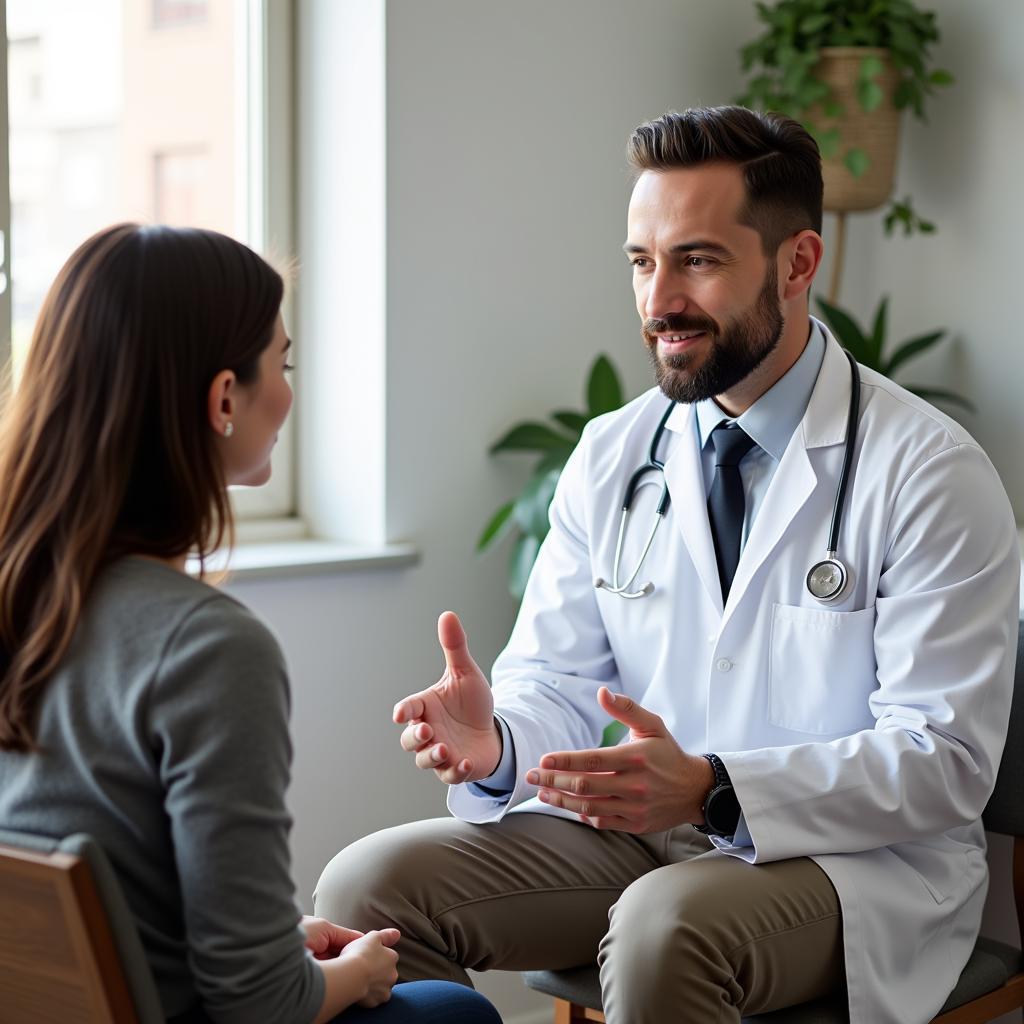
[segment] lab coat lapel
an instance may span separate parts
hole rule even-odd
[[[672,512],[671,517],[680,531],[694,566],[712,604],[721,615],[722,609],[721,587],[707,512],[705,490],[693,406],[677,405],[667,427],[680,435],[678,442],[665,465],[664,474],[671,498]]]
[[[849,364],[840,347],[825,328],[826,349],[819,375],[803,418],[794,433],[772,480],[745,544],[724,612],[724,619],[728,619],[741,600],[755,574],[775,548],[799,511],[813,492],[817,483],[817,475],[808,450],[844,442],[850,390]]]

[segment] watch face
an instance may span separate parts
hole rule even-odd
[[[740,809],[734,790],[731,784],[714,789],[709,796],[705,808],[705,816],[707,825],[714,833],[723,837],[730,837],[734,835],[739,821]]]

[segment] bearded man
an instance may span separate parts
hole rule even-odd
[[[398,925],[401,976],[468,981],[465,969],[558,969],[597,961],[609,1024],[728,1022],[845,990],[851,1024],[913,1024],[930,1020],[954,985],[978,934],[987,883],[982,811],[992,789],[1007,728],[1017,627],[1019,560],[1013,512],[991,462],[962,427],[892,382],[854,363],[809,312],[808,294],[822,258],[822,180],[819,149],[804,128],[787,118],[726,106],[669,114],[635,129],[627,150],[635,174],[624,250],[658,386],[620,410],[592,421],[560,478],[550,522],[510,641],[488,680],[472,660],[458,618],[445,612],[438,626],[448,668],[441,680],[396,705],[402,747],[447,785],[454,818],[403,825],[360,840],[335,857],[319,883],[316,913],[365,928]],[[599,746],[609,717],[630,728],[618,746]]]

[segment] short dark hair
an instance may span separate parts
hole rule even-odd
[[[627,145],[627,159],[637,175],[645,171],[662,171],[717,162],[736,164],[742,169],[747,199],[739,221],[759,232],[765,254],[773,254],[783,240],[801,230],[810,229],[821,234],[823,185],[820,152],[814,139],[799,122],[779,114],[756,112],[740,106],[690,108],[681,113],[672,111],[635,128]]]

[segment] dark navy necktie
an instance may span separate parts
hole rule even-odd
[[[715,451],[715,473],[708,499],[709,520],[715,548],[723,599],[723,604],[727,599],[739,560],[745,508],[745,498],[738,464],[756,443],[740,427],[721,424],[712,431],[711,438]]]

